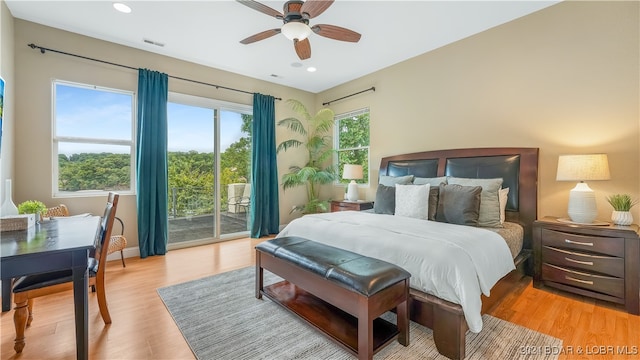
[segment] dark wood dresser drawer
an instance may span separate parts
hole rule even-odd
[[[546,229],[542,229],[542,246],[549,246],[559,248],[563,248],[605,254],[620,257],[624,257],[624,238],[579,235]]]
[[[624,278],[624,258],[616,257],[605,255],[598,255],[579,252],[547,246],[543,246],[542,251],[542,255],[546,263],[568,268],[581,269],[601,274],[609,275],[621,278]]]
[[[600,275],[584,272],[571,270],[550,264],[544,263],[542,266],[542,279],[572,286],[596,292],[613,296],[619,298],[624,298],[624,279]]]
[[[533,286],[537,288],[550,287],[566,292],[623,305],[628,313],[640,316],[640,229],[639,225],[621,226],[612,224],[604,225],[592,225],[576,224],[562,218],[546,217],[534,222],[533,233],[534,271]]]

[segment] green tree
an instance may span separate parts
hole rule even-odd
[[[340,178],[342,183],[348,183],[350,179],[342,179],[343,164],[359,164],[363,166],[363,172],[364,178],[356,181],[360,183],[368,183],[369,165],[368,160],[369,156],[368,151],[368,147],[370,142],[369,129],[369,112],[367,112],[356,116],[340,119],[338,123],[339,131],[338,137],[339,141],[338,152],[338,168],[340,172]]]
[[[72,191],[93,190],[97,189],[104,190],[122,190],[129,189],[130,179],[130,158],[129,154],[97,153],[81,153],[79,154],[74,154],[69,157],[63,154],[59,154],[59,189],[63,191]]]
[[[277,152],[303,147],[306,152],[306,162],[303,166],[295,165],[289,166],[289,172],[281,177],[284,190],[295,187],[306,186],[307,200],[306,204],[296,206],[292,211],[300,211],[306,213],[326,212],[329,206],[328,201],[319,199],[320,185],[332,183],[338,176],[334,165],[325,165],[331,161],[334,152],[330,135],[333,123],[334,114],[331,109],[323,108],[312,117],[304,105],[296,100],[290,99],[286,101],[295,112],[302,116],[303,120],[293,117],[286,118],[278,122],[278,126],[283,126],[301,138],[295,137],[281,142],[277,148]]]

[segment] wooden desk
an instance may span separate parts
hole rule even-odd
[[[0,240],[1,244],[0,273],[2,277],[2,311],[10,310],[11,302],[11,279],[38,273],[72,269],[74,298],[76,335],[77,359],[88,359],[88,259],[90,250],[94,249],[94,242],[100,228],[100,217],[96,216],[60,219],[45,221],[28,230],[3,232]]]

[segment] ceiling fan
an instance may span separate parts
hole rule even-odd
[[[318,16],[324,12],[335,1],[331,0],[310,0],[304,1],[294,0],[288,1],[284,4],[282,13],[270,7],[256,1],[248,0],[235,0],[253,9],[280,20],[284,23],[282,27],[264,31],[248,37],[239,42],[243,44],[248,44],[265,39],[280,33],[284,34],[288,39],[293,41],[295,50],[298,56],[302,61],[311,57],[311,49],[308,37],[311,33],[315,33],[321,36],[337,40],[349,42],[357,42],[361,39],[361,34],[345,28],[333,25],[321,24],[309,26],[309,20]]]

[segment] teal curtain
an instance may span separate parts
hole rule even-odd
[[[166,253],[168,237],[168,173],[167,150],[167,117],[168,75],[162,73],[145,69],[139,69],[138,89],[137,138],[136,158],[138,239],[141,259],[151,255],[162,255]]]
[[[252,193],[250,203],[251,237],[255,238],[278,233],[279,229],[278,175],[277,170],[275,134],[275,97],[256,93],[255,92],[253,102],[252,149],[252,167],[251,171]]]

